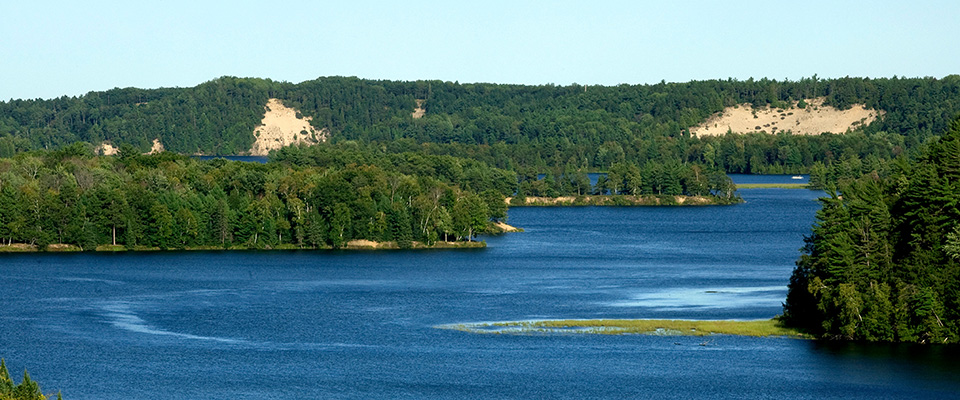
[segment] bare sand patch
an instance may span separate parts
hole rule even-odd
[[[351,240],[347,242],[346,246],[349,248],[376,248],[380,247],[382,243],[363,239],[354,239],[356,240]]]
[[[265,108],[265,113],[260,125],[253,131],[256,139],[250,150],[250,155],[266,155],[272,150],[299,143],[314,144],[325,141],[329,135],[329,130],[325,129],[317,130],[309,123],[313,118],[300,115],[296,110],[285,106],[277,98],[270,98]]]
[[[495,223],[493,224],[498,228],[504,232],[518,232],[522,231],[520,229],[505,223],[501,221],[493,222]]]
[[[99,145],[96,150],[97,154],[101,155],[110,156],[115,155],[119,152],[118,148],[109,143],[104,142]]]
[[[416,107],[412,113],[412,117],[413,119],[417,119],[422,118],[425,114],[426,110],[423,107],[425,100],[421,99],[416,99]]]
[[[796,101],[787,110],[769,107],[755,108],[748,103],[734,107],[728,107],[720,113],[716,114],[700,125],[691,128],[691,134],[699,136],[712,136],[723,135],[730,131],[737,133],[759,132],[772,133],[788,131],[794,134],[817,135],[828,132],[840,134],[870,124],[881,116],[882,112],[867,108],[862,104],[855,104],[847,110],[840,110],[833,107],[823,105],[824,98],[804,100],[808,105],[804,108],[799,108]]]
[[[160,142],[159,138],[155,138],[152,142],[151,150],[146,154],[155,154],[163,152],[165,149],[161,142]]]
[[[109,143],[105,142],[99,145],[95,150],[97,154],[107,156],[111,156],[115,155],[119,153],[119,148]],[[160,141],[159,138],[155,138],[152,142],[151,149],[149,152],[142,154],[156,154],[165,151],[164,147]]]

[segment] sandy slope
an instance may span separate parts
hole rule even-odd
[[[165,151],[165,149],[161,142],[160,142],[159,138],[155,138],[152,142],[151,150],[146,154],[154,154],[159,153]]]
[[[724,135],[728,130],[737,133],[759,132],[772,133],[790,131],[794,134],[815,135],[826,132],[841,133],[869,124],[878,118],[881,113],[875,110],[867,109],[860,103],[846,110],[839,110],[831,106],[823,106],[823,98],[805,100],[808,104],[805,109],[798,108],[795,102],[790,109],[765,108],[755,109],[748,104],[727,108],[722,112],[708,119],[704,124],[691,128],[691,133],[700,136]]]
[[[422,118],[425,114],[426,110],[423,107],[425,100],[420,99],[416,99],[416,107],[412,113],[412,117],[413,119],[417,119]]]
[[[254,133],[256,140],[250,150],[250,155],[266,155],[272,150],[298,143],[315,144],[326,140],[329,131],[325,129],[317,130],[310,125],[311,117],[298,117],[296,110],[284,106],[278,99],[272,98],[268,102],[265,108],[265,113],[260,125],[255,129]]]

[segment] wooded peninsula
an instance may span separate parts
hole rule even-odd
[[[875,341],[897,341],[927,343],[960,343],[960,206],[960,118],[956,118],[940,140],[930,144],[915,161],[900,159],[887,168],[871,172],[857,179],[843,182],[825,198],[821,198],[822,208],[791,279],[784,309],[784,322],[824,338]]]

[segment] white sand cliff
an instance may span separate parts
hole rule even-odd
[[[265,113],[260,125],[255,129],[254,133],[256,140],[250,150],[250,155],[266,155],[272,150],[299,143],[314,144],[326,141],[330,132],[326,129],[317,130],[310,123],[311,117],[298,116],[296,110],[285,106],[278,99],[270,98],[265,108]]]
[[[789,131],[794,134],[817,135],[826,132],[841,134],[869,124],[881,116],[881,112],[867,108],[861,104],[856,104],[846,110],[840,110],[833,107],[823,105],[824,98],[804,100],[808,105],[801,110],[795,102],[788,109],[782,109],[767,107],[755,109],[749,104],[730,107],[708,119],[705,123],[690,129],[692,134],[698,136],[710,136],[723,135],[730,131],[737,133],[759,132],[772,133]]]

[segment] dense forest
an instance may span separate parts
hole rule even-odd
[[[609,172],[593,185],[584,171],[569,165],[561,169],[550,169],[543,175],[533,168],[520,168],[520,173],[490,167],[486,164],[472,159],[430,154],[422,151],[390,152],[375,144],[347,141],[336,144],[316,146],[288,146],[277,151],[272,155],[271,160],[299,166],[335,165],[373,165],[386,170],[397,170],[403,174],[435,176],[447,183],[459,183],[478,192],[493,190],[501,195],[518,197],[535,196],[548,197],[594,195],[623,195],[706,196],[721,204],[739,201],[732,180],[718,168],[708,168],[700,164],[681,164],[675,161],[656,162],[649,161],[643,165],[618,162],[609,167]]]
[[[506,221],[507,196],[550,195],[592,190],[585,174],[572,172],[558,181],[530,176],[520,179],[515,172],[492,167],[480,161],[443,155],[386,152],[374,145],[348,142],[312,146],[290,146],[275,153],[272,161],[265,164],[214,159],[205,161],[168,152],[146,155],[126,144],[116,156],[96,156],[91,145],[81,142],[53,151],[25,152],[0,160],[0,240],[7,245],[18,243],[54,250],[68,244],[84,251],[104,246],[170,249],[201,248],[341,248],[354,239],[394,243],[401,248],[409,248],[416,242],[429,246],[441,241],[469,241],[478,233],[496,231],[491,222]],[[642,167],[617,163],[598,190],[606,194],[696,195],[715,199],[714,204],[737,202],[732,181],[719,170],[708,171],[698,165],[648,164]]]
[[[22,381],[18,384],[14,384],[12,379],[6,366],[5,360],[0,359],[0,400],[44,400],[49,397],[43,395],[38,383],[30,378],[29,374],[25,370]],[[59,392],[56,397],[58,400],[62,398]]]
[[[948,121],[960,111],[960,76],[953,75],[942,78],[851,78],[829,79],[808,78],[797,81],[757,80],[715,80],[647,85],[585,86],[469,84],[435,81],[398,82],[336,77],[322,78],[297,84],[260,79],[224,77],[191,88],[117,89],[46,100],[12,100],[0,103],[0,157],[11,157],[15,152],[59,148],[75,142],[129,144],[145,152],[157,138],[168,150],[182,154],[241,154],[250,148],[268,98],[277,98],[312,119],[314,126],[331,130],[332,141],[349,140],[376,144],[397,152],[414,150],[476,159],[502,169],[536,168],[541,172],[570,165],[584,171],[605,171],[618,161],[640,166],[650,161],[694,162],[731,173],[805,173],[818,163],[829,169],[836,163],[853,160],[875,163],[914,151],[946,128]],[[785,133],[732,135],[697,138],[687,130],[728,106],[751,103],[759,107],[789,107],[794,101],[823,97],[825,104],[843,109],[857,103],[883,112],[883,118],[852,133],[805,136]],[[419,99],[427,113],[421,118],[411,117]]]
[[[932,343],[958,343],[960,337],[960,205],[960,117],[953,120],[940,140],[927,146],[914,162],[901,158],[882,169],[853,180],[842,180],[833,195],[823,199],[816,224],[790,281],[789,292],[784,308],[784,321],[825,337],[872,341],[894,341]]]
[[[0,238],[5,244],[24,243],[41,247],[71,245],[88,251],[104,245],[132,248],[340,248],[353,239],[394,242],[401,248],[410,247],[413,241],[430,244],[440,241],[468,240],[488,227],[489,221],[506,219],[505,195],[514,193],[517,179],[513,173],[489,167],[479,162],[451,157],[402,154],[378,157],[358,149],[336,148],[297,164],[284,162],[248,163],[219,159],[203,161],[167,152],[145,156],[128,146],[117,156],[95,156],[89,144],[77,143],[55,151],[19,153],[12,158],[0,159]]]

